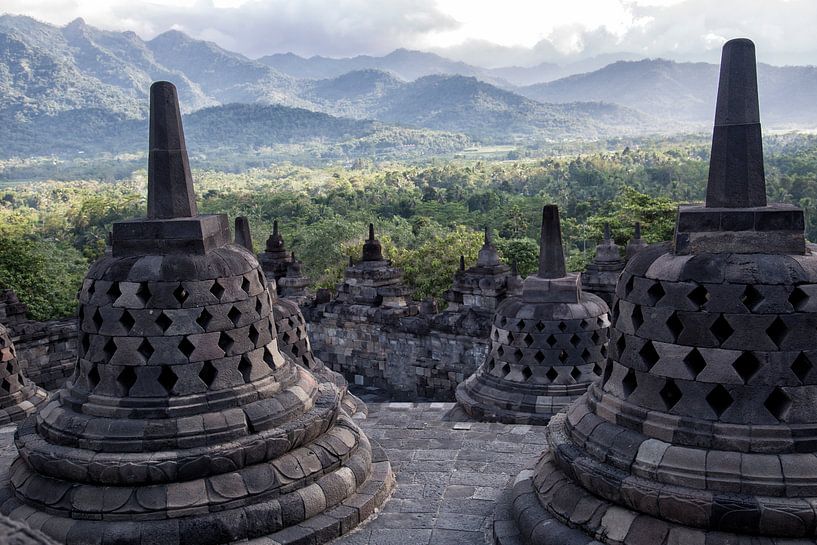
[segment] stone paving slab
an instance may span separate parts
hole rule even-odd
[[[376,516],[351,533],[334,541],[331,545],[478,545],[492,543],[491,528],[496,501],[512,483],[518,473],[535,462],[545,445],[545,427],[539,426],[473,422],[453,403],[430,403],[380,402],[369,398],[369,418],[357,421],[368,436],[377,440],[388,453],[398,484],[393,496]]]
[[[520,471],[533,465],[545,443],[545,427],[468,422],[467,416],[452,403],[397,403],[369,401],[369,417],[356,421],[369,437],[376,439],[388,453],[398,483],[392,497],[374,517],[352,532],[334,541],[331,545],[479,545],[493,542],[490,535],[496,501],[511,484]],[[15,425],[0,426],[0,466],[8,466],[16,455],[13,439]]]

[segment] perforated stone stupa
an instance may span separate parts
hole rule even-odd
[[[508,278],[511,272],[510,267],[502,262],[494,245],[490,229],[486,227],[484,243],[478,254],[477,262],[472,266],[466,269],[462,257],[460,270],[454,276],[452,288],[444,293],[444,297],[448,304],[448,310],[456,312],[470,308],[493,313],[499,304],[508,294]]]
[[[266,242],[264,251],[258,255],[258,259],[266,276],[276,282],[287,274],[287,268],[291,260],[291,253],[287,250],[285,242],[279,231],[278,221],[274,219],[273,226],[273,232],[268,238]]]
[[[792,206],[766,203],[754,46],[748,39],[729,40],[723,48],[706,206],[680,207],[674,243],[648,246],[628,262],[617,287],[618,302],[613,314],[610,355],[601,380],[563,414],[551,419],[547,450],[534,470],[518,476],[512,499],[513,526],[495,524],[498,542],[558,545],[605,544],[659,545],[680,544],[730,545],[814,543],[817,524],[817,414],[814,403],[817,380],[817,257],[805,248],[803,210]]]
[[[625,251],[625,258],[628,260],[632,259],[638,252],[647,246],[647,243],[642,239],[641,226],[640,222],[635,222],[633,237],[627,243]]]
[[[557,206],[544,206],[541,230],[539,272],[525,279],[521,297],[508,297],[496,310],[491,331],[491,343],[486,362],[457,388],[456,398],[468,414],[478,419],[517,423],[546,423],[550,417],[581,395],[600,374],[605,356],[608,326],[608,306],[599,297],[582,291],[578,273],[566,273]]]
[[[9,331],[4,325],[0,323],[0,425],[21,420],[36,410],[47,398],[47,393],[27,378],[21,369]]]
[[[67,544],[220,544],[269,535],[270,543],[323,543],[347,531],[371,514],[384,499],[393,483],[389,462],[340,408],[341,393],[336,385],[300,366],[279,350],[270,292],[256,257],[242,246],[231,244],[225,215],[197,215],[175,86],[165,81],[152,85],[147,218],[114,223],[112,253],[93,264],[80,291],[80,348],[74,375],[42,408],[22,423],[15,438],[19,454],[6,475],[0,475],[0,511]]]
[[[331,370],[318,358],[313,354],[305,320],[297,301],[290,298],[279,297],[270,288],[270,294],[272,301],[272,308],[279,348],[281,352],[291,357],[296,363],[309,370],[315,376],[334,384],[342,394],[342,406],[350,416],[365,416],[367,410],[365,404],[355,396],[348,392],[348,383],[342,375]],[[242,235],[243,232],[249,233],[249,220],[244,217],[237,217],[236,222],[235,242],[252,251],[252,246],[244,243],[249,240],[246,234]]]
[[[582,274],[582,284],[585,290],[602,298],[608,305],[612,305],[617,281],[620,274],[624,268],[625,262],[621,255],[621,248],[612,240],[609,223],[605,223],[603,241],[596,248],[594,259],[587,265],[586,269]]]

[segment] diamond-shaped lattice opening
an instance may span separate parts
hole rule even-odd
[[[499,337],[499,335],[498,330],[494,329],[493,328],[492,335],[492,340],[497,341]]]
[[[216,299],[220,300],[225,292],[225,288],[220,284],[218,280],[216,280],[209,290]]]
[[[252,325],[251,325],[248,332],[248,336],[254,346],[257,346],[258,341],[260,337],[259,333],[257,329],[254,324]]]
[[[94,313],[92,317],[92,321],[95,327],[97,332],[98,332],[101,327],[103,323],[103,319],[101,314],[98,308],[97,308]]]
[[[637,332],[639,328],[640,328],[644,321],[642,312],[640,306],[634,306],[631,316],[632,325],[633,325],[634,332]]]
[[[246,355],[242,355],[238,367],[238,369],[242,376],[245,383],[251,382],[252,364],[248,357]]]
[[[6,366],[6,371],[8,375],[14,374],[14,367],[11,361],[9,361]]]
[[[791,303],[795,310],[800,311],[805,307],[808,302],[809,297],[804,290],[799,287],[795,287],[790,296],[788,300]]]
[[[615,324],[617,322],[620,315],[620,306],[619,301],[620,300],[616,299],[612,310],[612,319]]]
[[[263,357],[263,361],[267,364],[270,369],[275,369],[275,364],[274,359],[271,352],[266,346],[264,349]]]
[[[185,289],[181,284],[174,290],[173,294],[174,298],[178,301],[180,305],[185,303],[184,302],[188,299],[189,295]]]
[[[549,335],[546,341],[547,344],[552,347],[556,345],[557,344],[557,340],[554,335]]]
[[[257,275],[259,283],[262,287],[266,285],[266,279],[264,275],[261,270],[257,270]]]
[[[682,392],[678,387],[673,379],[668,379],[659,393],[660,396],[665,405],[667,411],[671,410],[680,400],[682,396]]]
[[[260,315],[263,309],[263,305],[260,297],[257,297],[255,305],[255,309],[256,313]]]
[[[83,355],[86,355],[90,347],[90,337],[88,334],[82,333],[81,336],[81,341],[82,351]]]
[[[502,366],[501,371],[503,377],[507,376],[510,372],[511,370],[510,365],[506,363]]]
[[[666,322],[667,327],[673,336],[673,340],[676,341],[684,328],[683,324],[675,311],[669,317]]]
[[[603,371],[603,374],[601,382],[602,387],[608,382],[612,375],[613,366],[611,362],[607,362]]]
[[[627,296],[633,291],[634,285],[634,276],[630,276],[628,280],[625,285],[625,296]]]
[[[683,361],[684,364],[694,379],[706,366],[706,361],[700,353],[697,348],[693,348],[686,356]]]
[[[93,389],[98,385],[100,381],[100,377],[97,364],[93,364],[88,374],[88,380],[90,388]]]
[[[762,365],[751,352],[745,351],[733,362],[732,366],[745,383],[748,383],[751,378],[755,375]]]
[[[591,357],[591,354],[587,348],[586,348],[582,351],[581,355],[582,359],[586,362],[590,362],[589,361]]]
[[[195,347],[191,341],[185,336],[179,343],[178,348],[185,357],[189,359],[194,351]]]
[[[173,322],[171,318],[165,313],[161,312],[156,320],[156,324],[160,327],[163,332],[165,332],[171,327]]]
[[[625,397],[629,397],[638,386],[637,378],[634,369],[629,369],[622,381],[623,390]]]
[[[142,357],[147,361],[148,361],[153,354],[155,350],[147,339],[143,339],[139,346],[137,350]]]
[[[141,282],[135,294],[139,299],[143,305],[146,304],[152,295],[147,282]]]
[[[648,370],[650,369],[659,361],[660,357],[653,344],[651,341],[647,341],[642,347],[639,353],[641,358]]]
[[[522,359],[524,355],[521,349],[516,349],[514,352],[514,357],[517,362],[521,360]]]
[[[89,286],[88,290],[87,291],[88,297],[90,300],[91,296],[95,293],[95,282],[92,281]]]
[[[135,325],[135,320],[131,314],[125,309],[119,319],[119,323],[124,327],[125,332],[130,332],[131,328]]]
[[[578,368],[574,366],[572,369],[570,374],[573,379],[577,381],[581,376],[581,372]]]
[[[161,371],[159,375],[158,380],[160,384],[165,390],[169,394],[172,392],[173,388],[178,380],[177,376],[170,366],[163,365]]]
[[[541,332],[545,329],[546,326],[545,325],[543,322],[539,321],[540,322],[537,322],[536,326],[535,326],[538,331]]]
[[[2,391],[5,393],[9,393],[11,390],[11,384],[5,377],[0,384],[0,391]]]
[[[241,319],[242,315],[241,311],[237,307],[233,306],[228,313],[228,317],[231,321],[233,323],[234,327],[238,327],[238,325]]]
[[[503,316],[500,321],[500,327],[504,328],[507,324],[508,321],[506,317]]]
[[[524,381],[527,381],[532,377],[533,373],[529,366],[525,366],[522,370],[522,374]]]
[[[116,352],[117,348],[116,342],[113,338],[109,338],[103,348],[107,360],[112,359]]]
[[[591,334],[591,339],[594,344],[597,344],[600,338],[598,331],[593,331],[592,336]]]
[[[734,400],[728,391],[720,384],[717,384],[710,392],[705,399],[714,412],[719,417],[733,404]]]
[[[780,348],[788,333],[788,329],[784,321],[778,316],[766,330],[766,332],[770,339]]]
[[[206,309],[203,309],[200,314],[196,321],[196,322],[202,329],[206,331],[213,318],[212,314]]]
[[[626,340],[624,335],[620,334],[616,342],[617,356],[620,360],[626,348]]]
[[[654,282],[651,286],[646,292],[649,299],[651,305],[654,306],[664,297],[665,291],[662,286],[660,282]]]
[[[291,346],[291,351],[293,355],[297,357],[299,355],[300,351],[300,349],[297,344]]]
[[[566,331],[567,327],[568,327],[566,323],[564,322],[559,322],[558,329],[563,332]]]
[[[769,412],[776,418],[781,421],[785,421],[792,403],[791,399],[783,389],[776,386],[765,402],[764,405]]]
[[[574,334],[573,334],[570,339],[570,343],[575,347],[576,347],[581,343],[581,339],[578,335]]]
[[[495,360],[492,358],[488,360],[487,365],[489,371],[492,371],[495,367]]]
[[[523,330],[525,327],[525,321],[523,320],[519,320],[516,325],[519,330]]]
[[[251,282],[248,280],[246,276],[245,276],[243,277],[242,278],[242,282],[241,287],[243,291],[249,295],[250,293],[251,286]]]
[[[558,358],[561,363],[565,363],[568,359],[569,357],[568,353],[564,350],[561,350]]]
[[[733,334],[734,330],[722,314],[713,322],[710,331],[720,344],[722,344]]]
[[[503,346],[499,346],[497,350],[497,354],[501,357],[504,356],[505,351]]]
[[[600,376],[602,373],[602,368],[598,364],[594,364],[592,371],[596,376]]]
[[[210,388],[214,382],[216,378],[218,371],[211,361],[205,361],[200,372],[199,373],[199,377],[206,386]]]
[[[515,337],[514,336],[512,332],[508,332],[508,344],[512,344]],[[297,335],[297,331],[296,329],[296,333]]]
[[[588,321],[586,319],[582,319],[580,323],[580,327],[583,329],[586,329],[589,325]]]
[[[219,338],[218,345],[224,352],[226,354],[231,351],[234,344],[233,340],[226,332],[222,332]]]
[[[809,358],[801,351],[790,367],[792,371],[797,377],[801,383],[805,382],[806,378],[813,366]]]
[[[534,339],[530,334],[526,334],[523,340],[526,345],[526,346],[530,346],[533,344],[534,340]]]
[[[695,306],[701,307],[705,305],[709,300],[710,296],[707,290],[702,286],[698,286],[688,293],[687,297]]]
[[[747,285],[743,293],[740,298],[741,302],[749,311],[753,311],[762,303],[765,298],[753,285]]]
[[[605,322],[604,317],[600,317],[602,316],[598,317],[596,321],[597,325],[597,327],[601,328],[605,327]]]
[[[135,384],[137,379],[137,374],[132,366],[125,366],[116,379],[122,390],[124,396],[128,396],[131,389]]]
[[[551,382],[555,380],[558,376],[558,372],[552,367],[550,367],[546,373],[545,374],[545,375]]]
[[[289,332],[284,332],[281,338],[282,341],[285,345],[290,343],[291,338],[289,334]],[[502,350],[501,346],[498,350]]]
[[[537,351],[534,356],[534,358],[537,362],[541,364],[545,359],[545,354],[541,351]]]
[[[116,301],[121,295],[121,291],[118,282],[113,282],[109,288],[106,293],[110,297],[111,301]]]

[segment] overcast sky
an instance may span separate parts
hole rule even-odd
[[[732,37],[747,36],[756,42],[759,60],[775,64],[817,64],[817,0],[198,0],[0,0],[0,11],[28,15],[44,21],[62,25],[80,16],[89,24],[110,30],[132,30],[147,39],[169,29],[179,29],[196,38],[211,40],[226,48],[254,58],[270,53],[291,51],[300,55],[349,56],[360,54],[382,55],[400,47],[430,51],[481,66],[530,65],[546,61],[564,62],[603,54],[632,53],[646,57],[717,61],[721,43]]]

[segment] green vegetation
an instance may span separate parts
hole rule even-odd
[[[481,246],[484,226],[492,227],[499,252],[508,263],[515,259],[523,276],[535,271],[541,207],[547,202],[560,205],[569,269],[580,270],[592,256],[606,220],[610,222],[615,241],[623,246],[631,235],[634,222],[641,221],[645,240],[655,242],[671,238],[677,204],[702,200],[707,174],[708,144],[699,140],[676,140],[638,148],[625,147],[619,151],[512,161],[446,160],[423,164],[385,163],[374,165],[362,159],[343,166],[312,168],[285,163],[238,172],[199,170],[194,173],[201,212],[249,216],[257,251],[262,250],[274,219],[278,219],[285,239],[318,286],[335,287],[350,256],[357,258],[370,221],[374,222],[386,254],[403,272],[418,297],[439,297],[450,284],[461,254],[472,265]],[[71,314],[79,281],[90,261],[103,253],[106,234],[114,220],[144,214],[146,179],[144,170],[134,170],[123,182],[79,181],[16,184],[0,190],[0,284],[12,286],[37,319]],[[817,175],[817,136],[785,135],[766,138],[768,192],[770,200],[794,203],[806,208],[808,238],[817,241]]]

